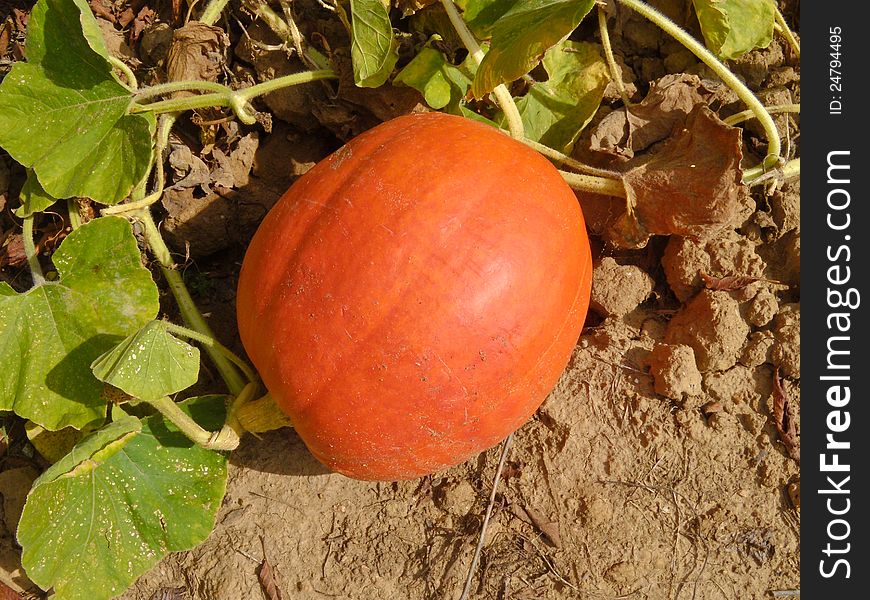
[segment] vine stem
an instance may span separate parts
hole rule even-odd
[[[135,214],[143,225],[146,242],[160,264],[162,272],[175,298],[184,321],[189,328],[209,338],[214,339],[214,334],[197,308],[184,283],[180,273],[176,269],[176,265],[154,221],[149,208],[145,208]],[[206,350],[220,373],[228,388],[233,395],[238,395],[246,384],[231,361],[219,351],[212,346],[206,345]]]
[[[207,25],[214,25],[219,20],[223,10],[229,2],[229,0],[211,0],[204,10],[199,19],[199,21]]]
[[[756,114],[751,110],[746,110],[734,114],[724,119],[723,122],[727,125],[732,126],[753,118]],[[775,105],[767,106],[766,110],[769,114],[790,113],[800,113],[800,104],[783,104],[781,105]]]
[[[169,99],[145,104],[134,103],[130,109],[130,113],[141,113],[145,112],[162,113],[178,112],[200,108],[220,106],[232,108],[238,118],[247,124],[251,124],[255,120],[251,115],[244,112],[247,104],[251,99],[286,87],[320,80],[337,78],[336,73],[329,69],[291,74],[277,78],[240,90],[233,90],[220,84],[213,84],[221,87],[222,91],[190,97]],[[185,89],[203,89],[201,80],[196,82],[176,82],[170,91],[179,91]],[[187,84],[190,86],[186,88],[180,84]]]
[[[250,383],[236,396],[228,408],[225,424],[219,431],[213,432],[205,429],[179,407],[177,403],[167,396],[146,402],[159,411],[163,416],[174,424],[192,441],[198,445],[211,450],[222,451],[231,451],[238,447],[241,436],[244,432],[235,414],[241,406],[252,398],[258,389],[256,384]]]
[[[616,63],[613,53],[606,21],[606,12],[602,5],[598,5],[597,9],[599,29],[602,46],[607,63],[611,72],[611,77],[626,107],[631,106],[621,75],[621,71]]]
[[[143,197],[144,191],[132,194],[131,198],[137,198],[130,202],[103,209],[100,213],[107,215],[135,212],[149,206],[161,198],[165,184],[165,178],[163,153],[168,145],[171,129],[177,117],[177,113],[165,113],[160,115],[155,150],[156,175],[153,193]]]
[[[627,198],[627,193],[625,187],[621,181],[583,174],[573,173],[565,171],[559,170],[559,172],[565,182],[574,190],[616,197]]]
[[[784,181],[788,181],[796,178],[800,176],[800,158],[796,158],[789,161],[780,168],[772,171],[766,170],[761,164],[755,167],[744,171],[743,179],[743,183],[747,185],[752,186],[762,183],[770,178],[775,178]]]
[[[779,25],[782,34],[795,53],[796,58],[800,59],[800,45],[785,20],[778,7],[774,2],[774,15],[775,23]]]
[[[250,366],[242,359],[225,346],[212,337],[203,334],[192,329],[169,322],[166,322],[166,329],[181,336],[189,338],[201,343],[205,346],[213,348],[223,355],[240,369],[250,383],[258,381],[258,376]]]
[[[119,59],[109,54],[107,57],[108,62],[115,68],[119,70],[125,77],[126,81],[123,85],[128,88],[129,91],[134,92],[138,91],[138,83],[134,73],[131,68]]]
[[[32,277],[34,287],[42,284],[45,280],[44,274],[40,265],[34,242],[34,223],[35,215],[31,214],[23,219],[23,224],[22,239],[26,258]]]
[[[485,54],[458,11],[453,0],[440,0],[452,24],[478,67],[484,59]],[[505,84],[501,84],[493,90],[493,95],[504,114],[512,137],[520,139],[525,137],[522,119],[515,102]]]
[[[780,163],[781,143],[775,123],[760,101],[733,73],[699,42],[658,10],[639,0],[618,0],[619,3],[633,10],[655,24],[678,41],[715,72],[725,84],[735,92],[740,99],[752,110],[764,129],[768,140],[768,154],[762,163],[765,169],[775,168]]]
[[[188,81],[176,81],[150,86],[138,91],[134,96],[134,101],[138,102],[142,100],[179,91],[207,91],[224,94],[231,90],[226,86],[222,84],[214,82],[201,80],[192,80]]]

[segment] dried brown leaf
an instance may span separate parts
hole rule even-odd
[[[207,25],[197,21],[190,21],[184,26],[174,31],[166,62],[167,77],[169,81],[177,81],[200,80],[216,82],[226,63],[229,41],[227,35],[221,28]],[[178,96],[193,95],[193,92],[178,92]]]
[[[22,596],[16,591],[6,585],[2,582],[0,582],[0,600],[21,600]]]
[[[131,44],[135,45],[141,36],[147,26],[154,22],[156,15],[155,11],[146,5],[137,14],[130,29],[129,39]]]
[[[267,600],[283,600],[283,595],[280,588],[276,582],[274,570],[267,556],[264,539],[261,535],[261,543],[263,551],[263,559],[257,569],[257,575],[264,594]]]
[[[533,508],[527,506],[523,508],[529,517],[533,525],[542,535],[545,541],[555,548],[561,548],[561,539],[559,526],[558,522],[550,521],[542,514]]]
[[[556,548],[561,548],[561,537],[558,523],[550,521],[539,512],[532,508],[513,503],[511,503],[508,508],[517,518],[533,526],[536,530],[540,532],[547,543]]]
[[[8,266],[13,267],[18,267],[24,265],[27,259],[24,249],[23,239],[21,235],[17,233],[13,233],[7,237],[2,247],[0,247],[0,268]]]
[[[743,183],[740,163],[742,156],[740,130],[726,125],[706,106],[697,105],[688,116],[685,122],[656,152],[638,157],[627,163],[623,180],[628,194],[626,212],[613,225],[608,233],[611,242],[622,248],[643,248],[651,235],[678,235],[698,240],[711,238],[735,220],[748,193]]]
[[[89,5],[95,16],[100,17],[114,24],[117,20],[112,8],[111,2],[107,0],[89,0]]]
[[[17,31],[22,33],[26,32],[29,19],[30,12],[21,10],[17,8],[13,8],[12,12],[14,16]]]
[[[696,105],[708,103],[714,95],[713,90],[704,85],[697,76],[685,74],[666,75],[654,82],[644,100],[637,104],[608,114],[596,127],[591,136],[589,149],[626,160],[655,143],[668,137],[676,126],[681,124]]]
[[[796,430],[796,426],[791,414],[790,404],[779,374],[779,368],[777,367],[774,373],[772,398],[773,404],[773,418],[778,434],[786,449],[788,456],[800,463],[800,444]]]
[[[0,24],[0,57],[4,57],[8,53],[11,37],[11,33],[13,26],[11,18],[7,17],[5,21]]]

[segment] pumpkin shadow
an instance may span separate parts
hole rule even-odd
[[[273,474],[305,477],[333,474],[312,455],[296,432],[290,428],[282,429],[261,434],[256,437],[251,434],[245,435],[240,445],[230,456],[230,462],[237,467]]]

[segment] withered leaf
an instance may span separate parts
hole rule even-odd
[[[698,240],[708,239],[720,232],[735,219],[748,192],[742,182],[741,159],[741,130],[726,125],[705,105],[697,105],[688,116],[683,127],[678,129],[656,152],[637,157],[627,163],[623,179],[628,196],[626,212],[613,224],[608,233],[611,242],[622,248],[643,248],[651,235],[678,235]]]
[[[184,26],[174,31],[166,62],[167,77],[169,81],[179,81],[200,80],[216,82],[225,64],[229,42],[227,35],[221,28],[207,25],[197,21],[190,21]],[[176,92],[177,97],[194,95],[192,91]]]
[[[146,5],[137,14],[132,24],[129,35],[130,43],[135,45],[135,43],[139,40],[147,25],[150,25],[154,20],[157,15],[155,11]]]
[[[10,266],[13,267],[19,267],[26,263],[27,259],[24,247],[22,235],[15,233],[8,236],[0,247],[0,267]]]
[[[261,543],[263,551],[263,559],[257,569],[257,575],[264,594],[267,600],[283,600],[283,594],[276,581],[274,570],[267,556],[265,544],[263,537],[261,536]]]
[[[0,600],[19,600],[23,597],[17,592],[9,587],[0,580]]]
[[[782,383],[779,373],[778,366],[774,371],[772,400],[773,404],[772,408],[774,423],[780,438],[784,445],[788,456],[800,463],[800,444],[796,430],[796,426],[791,414],[791,410],[788,397]]]
[[[90,0],[89,5],[95,16],[100,17],[109,21],[114,24],[117,20],[111,6],[111,2],[104,0]]]
[[[542,536],[547,543],[556,548],[561,548],[561,537],[558,523],[550,521],[539,512],[530,507],[517,504],[511,503],[508,508],[517,518],[531,525],[542,534]]]
[[[683,122],[696,105],[709,103],[714,96],[714,90],[706,85],[696,75],[682,74],[664,76],[654,82],[644,100],[637,104],[610,113],[597,125],[590,138],[590,147],[592,151],[606,153],[625,160],[632,158],[635,154],[668,137],[674,128]]]
[[[561,548],[561,537],[558,522],[548,520],[545,516],[529,506],[525,506],[525,511],[528,515],[534,527],[542,534],[545,541],[555,548]]]

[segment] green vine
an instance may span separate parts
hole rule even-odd
[[[23,219],[22,236],[23,245],[26,258],[31,274],[34,286],[40,285],[46,280],[39,261],[34,241],[34,221],[35,217],[32,213]]]

